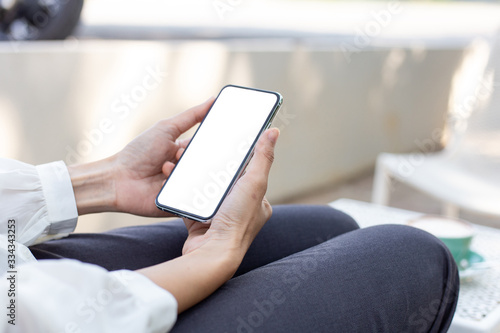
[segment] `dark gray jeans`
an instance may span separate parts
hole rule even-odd
[[[425,232],[405,226],[389,225],[360,229],[352,218],[327,206],[275,206],[273,215],[254,241],[236,275],[207,299],[180,315],[173,332],[376,332],[445,332],[450,325],[457,302],[459,283],[456,265],[448,250],[439,240]],[[156,264],[179,256],[187,234],[183,223],[179,219],[147,226],[129,227],[98,234],[75,234],[63,239],[51,241],[31,247],[32,253],[39,259],[72,258],[99,265],[109,270],[124,269],[136,269]]]

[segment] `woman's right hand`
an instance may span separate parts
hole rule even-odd
[[[270,169],[274,159],[274,148],[280,132],[276,127],[266,131],[259,140],[255,148],[255,152],[244,174],[238,180],[230,193],[224,201],[216,215],[211,222],[206,224],[184,219],[189,235],[184,245],[183,254],[187,254],[201,247],[219,247],[225,251],[233,251],[240,256],[244,255],[253,240],[264,224],[270,217],[272,213],[271,206],[265,197]]]
[[[189,234],[184,246],[182,256],[160,264],[142,269],[137,271],[147,277],[159,286],[170,292],[177,300],[179,313],[191,307],[206,298],[234,275],[251,243],[266,221],[270,218],[272,210],[270,205],[264,196],[266,191],[269,173],[274,157],[274,149],[279,133],[278,129],[269,129],[261,137],[256,146],[254,155],[247,168],[245,173],[236,183],[231,192],[226,198],[213,220],[208,224],[185,220]]]

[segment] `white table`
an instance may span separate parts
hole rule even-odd
[[[475,225],[476,235],[470,248],[484,257],[486,262],[498,263],[490,268],[480,271],[472,276],[461,279],[461,284],[457,309],[449,333],[500,332],[500,229],[496,229]],[[425,214],[400,209],[382,206],[364,202],[347,199],[341,199],[330,203],[331,206],[347,213],[353,217],[362,228],[375,225],[386,224],[404,224],[408,221]]]

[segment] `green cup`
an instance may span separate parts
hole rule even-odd
[[[470,245],[472,241],[473,235],[461,238],[451,238],[437,237],[447,246],[455,260],[460,267],[464,267],[468,266],[467,262],[463,262],[469,257],[470,249]]]
[[[474,234],[473,226],[469,222],[459,219],[455,219],[442,216],[432,215],[425,215],[409,222],[409,225],[426,231],[432,234],[441,240],[449,249],[459,268],[464,268],[468,266],[468,260],[470,253],[470,248]]]

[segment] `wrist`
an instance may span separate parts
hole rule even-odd
[[[247,248],[242,246],[227,244],[226,242],[214,241],[209,241],[196,250],[191,254],[200,255],[205,258],[211,258],[210,260],[214,262],[218,262],[222,268],[226,271],[226,274],[228,274],[227,279],[230,279],[234,274],[240,265],[246,253]]]
[[[187,254],[165,262],[138,270],[137,272],[144,275],[160,287],[170,292],[176,299],[178,303],[178,313],[182,312],[206,298],[231,278],[235,273],[241,262],[241,258],[228,251],[222,251],[219,245],[206,243],[207,246],[203,246]]]
[[[111,211],[116,211],[116,197],[113,162],[115,158],[111,157],[106,159],[90,163],[68,166],[70,176],[77,205],[78,214],[81,215],[100,212]]]
[[[209,240],[205,245],[211,247],[215,251],[223,251],[229,253],[234,256],[243,258],[251,245],[256,235],[253,231],[248,230],[248,228],[234,228],[231,230],[218,230],[221,228],[215,228],[211,227],[207,232],[206,235]]]

